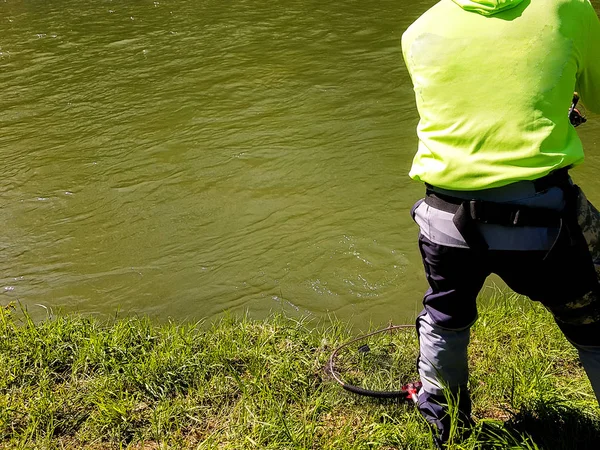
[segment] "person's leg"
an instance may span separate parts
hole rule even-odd
[[[600,405],[600,316],[600,308],[596,307],[595,313],[588,310],[587,324],[577,327],[579,332],[577,338],[587,341],[587,345],[572,342],[578,350],[580,359],[590,381],[597,399]],[[595,269],[597,283],[600,283],[600,212],[587,199],[580,189],[577,198],[577,205],[576,209],[578,226],[580,227]],[[600,303],[600,288],[596,288],[596,298],[590,299],[590,303]]]
[[[572,314],[564,315],[565,311],[570,306],[578,304],[577,300],[567,303],[567,308],[562,307],[557,311],[556,305],[546,306],[553,315],[557,324],[565,336],[573,346],[577,349],[580,361],[588,377],[597,400],[600,406],[600,319],[600,299],[596,294],[595,299],[587,308],[581,308],[580,314]]]
[[[446,395],[452,396],[451,402],[458,404],[458,419],[464,424],[470,423],[471,403],[468,391],[468,372],[467,349],[470,338],[470,326],[462,329],[449,329],[438,326],[427,312],[423,311],[417,319],[417,325],[420,348],[418,363],[418,370],[423,386],[418,398],[418,408],[423,415],[434,428],[434,435],[440,444],[448,441],[451,427],[451,418],[448,412]]]
[[[582,364],[590,381],[597,400],[600,405],[600,347],[582,346],[574,344],[578,351],[580,361]]]
[[[514,291],[542,304],[552,313],[557,324],[565,336],[578,350],[580,360],[589,378],[595,394],[600,404],[600,291],[590,255],[583,246],[570,246],[563,242],[549,256],[542,252],[498,252],[491,258],[493,269]]]
[[[468,376],[467,347],[469,343],[470,329],[477,317],[476,298],[489,272],[485,268],[485,262],[481,256],[470,249],[449,247],[433,243],[420,235],[419,244],[427,280],[430,286],[424,297],[424,309],[417,319],[417,330],[419,338],[420,350],[418,368],[423,387],[419,395],[418,408],[437,433],[436,439],[441,443],[446,442],[449,436],[451,419],[448,414],[444,392],[453,396],[459,403],[459,418],[465,421],[470,420],[471,406],[467,388]]]

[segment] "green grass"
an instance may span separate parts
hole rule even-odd
[[[25,313],[4,306],[0,313],[0,448],[89,448],[93,449],[116,448],[147,449],[168,448],[225,449],[432,449],[428,428],[411,404],[362,398],[341,390],[326,372],[327,359],[334,348],[352,337],[351,329],[336,319],[320,323],[277,316],[261,321],[230,317],[212,325],[161,324],[138,318],[102,322],[86,317],[60,315],[35,324]],[[453,449],[498,448],[582,449],[598,447],[600,428],[595,400],[575,354],[543,308],[504,294],[483,305],[472,335],[470,380],[477,425],[467,439],[453,441]],[[340,370],[352,382],[362,381],[373,387],[391,387],[393,380],[413,378],[416,343],[412,330],[376,337],[369,344],[371,351],[361,356],[351,348]]]

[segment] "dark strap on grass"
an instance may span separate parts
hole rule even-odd
[[[366,389],[360,387],[347,384],[342,384],[343,389],[356,394],[370,397],[379,398],[402,398],[407,396],[407,390],[393,391],[377,391]]]

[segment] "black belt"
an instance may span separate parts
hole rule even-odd
[[[520,205],[479,200],[467,200],[440,194],[428,189],[426,194],[425,203],[434,208],[454,214],[453,222],[469,247],[475,250],[485,250],[489,248],[478,228],[477,223],[494,224],[512,227],[530,226],[535,227],[560,227],[564,216],[563,212],[545,208],[538,208]],[[533,182],[536,192],[541,192],[555,186],[564,187],[569,184],[568,167],[554,172]]]

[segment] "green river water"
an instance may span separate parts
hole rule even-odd
[[[227,311],[263,318],[272,311],[323,317],[329,313],[356,323],[409,322],[419,310],[425,282],[416,244],[417,229],[407,211],[422,194],[422,186],[406,176],[416,147],[416,117],[412,89],[401,58],[400,35],[434,1],[382,1],[237,0],[80,1],[0,0],[0,282],[1,304],[19,300],[36,317],[43,317],[48,309],[104,316],[140,314],[188,320],[217,317]],[[579,129],[589,157],[573,174],[591,199],[600,204],[600,128],[597,115]]]

